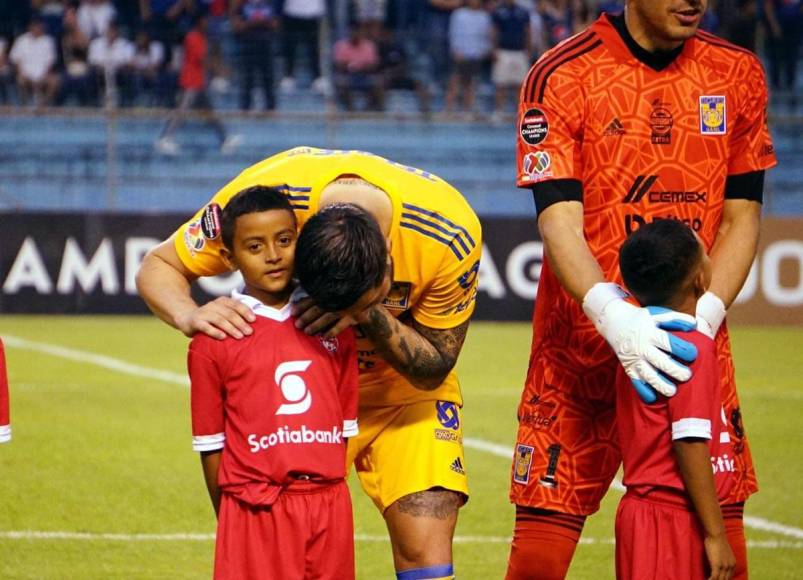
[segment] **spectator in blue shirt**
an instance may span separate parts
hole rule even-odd
[[[240,98],[239,103],[240,109],[246,111],[251,108],[252,92],[258,77],[264,92],[264,109],[269,110],[275,109],[274,61],[273,42],[278,29],[278,16],[271,0],[234,0],[230,7],[230,16],[231,26],[237,40],[239,54]]]

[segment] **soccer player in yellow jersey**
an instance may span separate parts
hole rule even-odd
[[[237,192],[254,185],[281,186],[293,206],[300,227],[322,206],[346,202],[361,206],[375,217],[390,244],[394,282],[385,300],[359,316],[358,349],[360,372],[360,435],[349,440],[349,463],[353,461],[362,486],[386,519],[398,579],[452,578],[452,541],[459,508],[468,497],[462,439],[461,393],[454,369],[475,304],[482,240],[479,220],[460,193],[437,176],[368,153],[300,147],[275,155],[249,168],[224,187],[193,218],[147,255],[136,278],[140,293],[155,315],[189,336],[199,332],[221,339],[227,335],[242,339],[251,333],[252,312],[225,296],[200,306],[190,297],[190,283],[197,278],[227,271],[220,254],[220,210]],[[298,305],[300,323],[308,333],[325,332],[333,334],[354,321],[326,312],[306,300]]]

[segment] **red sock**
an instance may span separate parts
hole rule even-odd
[[[540,509],[517,506],[514,534],[508,565],[506,580],[561,580],[565,578],[585,522],[585,516],[578,516]]]
[[[728,504],[721,507],[725,525],[727,538],[736,558],[736,566],[732,578],[734,580],[748,580],[748,571],[747,552],[743,518],[744,507],[744,503]]]

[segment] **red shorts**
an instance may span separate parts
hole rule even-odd
[[[354,562],[353,519],[349,490],[344,480],[331,484],[299,482],[282,491],[275,503],[269,507],[248,505],[226,494],[222,494],[216,542],[214,576],[216,580],[230,579],[269,580],[288,578],[314,578],[322,580],[347,580],[355,577]]]
[[[628,580],[652,580],[658,578],[669,580],[704,580],[706,576],[706,559],[701,526],[695,514],[682,506],[642,498],[627,493],[619,504],[615,524],[616,546],[616,578]]]
[[[598,510],[600,502],[616,474],[621,461],[615,423],[615,401],[597,401],[574,395],[552,387],[541,381],[538,385],[528,385],[519,408],[519,424],[512,470],[510,498],[516,505],[534,507],[577,515],[590,515]]]

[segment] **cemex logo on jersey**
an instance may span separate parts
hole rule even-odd
[[[650,203],[677,203],[681,204],[702,202],[706,204],[707,198],[707,193],[696,191],[659,191],[651,189],[658,179],[658,175],[639,175],[636,179],[623,200],[623,203],[639,203],[647,194],[647,198]]]
[[[291,361],[282,363],[276,368],[275,375],[275,383],[280,389],[284,398],[288,402],[281,404],[275,414],[278,415],[294,415],[306,412],[311,407],[311,394],[307,387],[305,381],[297,373],[305,371],[311,364],[310,360],[304,361]]]

